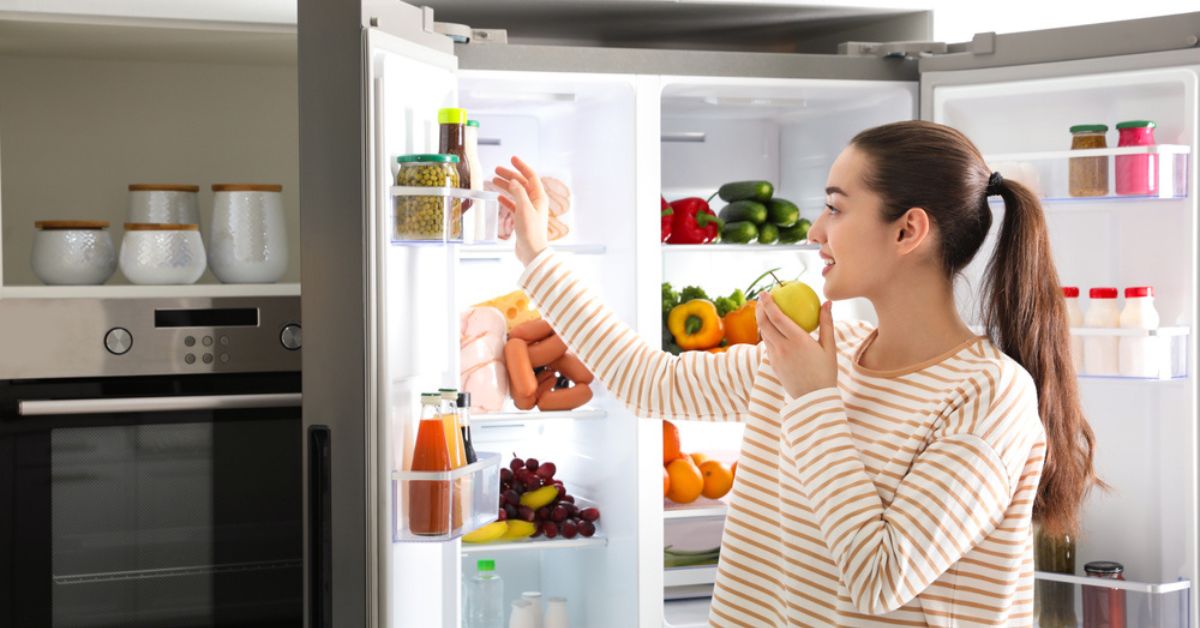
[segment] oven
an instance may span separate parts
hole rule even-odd
[[[301,625],[303,608],[300,353],[299,297],[184,299],[37,299],[0,301],[0,468],[0,625],[22,627],[264,627]]]

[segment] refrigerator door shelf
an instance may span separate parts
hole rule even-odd
[[[398,471],[392,472],[393,496],[393,542],[407,541],[428,542],[450,541],[496,520],[499,495],[499,469],[501,454],[492,452],[478,452],[478,462],[446,472]],[[410,519],[410,503],[422,507],[427,506],[416,501],[436,494],[444,507],[445,522],[437,522],[437,527],[447,529],[446,533],[433,535],[417,534],[413,532]],[[452,516],[452,509],[459,509],[459,517]],[[461,522],[459,528],[454,529],[452,523]]]
[[[1188,162],[1191,148],[1186,145],[1161,144],[1152,146],[1134,146],[1076,150],[1066,150],[984,155],[989,166],[1007,178],[1020,182],[1031,188],[1045,202],[1075,202],[1138,198],[1186,198],[1188,194]],[[1097,162],[1105,169],[1107,192],[1094,196],[1075,196],[1071,194],[1071,163],[1086,165]],[[1116,192],[1122,160],[1134,160],[1151,171],[1147,175],[1152,181],[1153,194],[1121,195]]]
[[[474,425],[486,424],[490,425],[509,424],[522,424],[533,421],[573,421],[605,418],[608,414],[606,410],[585,406],[574,410],[566,411],[510,411],[472,414],[470,422]]]
[[[1124,618],[1129,626],[1177,626],[1186,628],[1191,625],[1189,607],[1190,581],[1185,579],[1165,582],[1145,582],[1133,580],[1117,580],[1037,571],[1034,576],[1038,581],[1064,583],[1071,586],[1075,607],[1075,616],[1083,619],[1086,625],[1090,607],[1111,608],[1110,604],[1118,601],[1124,608]]]
[[[393,198],[391,241],[395,244],[441,244],[446,242],[477,243],[492,243],[497,241],[498,213],[498,194],[493,192],[455,188],[432,187],[394,186],[390,190]],[[464,212],[463,205],[468,199],[471,204]]]

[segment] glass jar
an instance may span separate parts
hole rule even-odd
[[[450,482],[443,480],[411,480],[408,486],[408,508],[409,528],[414,535],[435,536],[449,534],[451,527],[451,493]],[[411,471],[449,471],[453,466],[443,424],[439,411],[441,396],[437,393],[422,393],[421,398],[421,414],[412,459]]]
[[[1074,196],[1103,196],[1108,194],[1108,158],[1103,156],[1073,158],[1069,159],[1069,195]],[[1072,138],[1071,150],[1098,149],[1107,148],[1106,141],[1107,124],[1084,124],[1070,127]]]
[[[1083,601],[1083,628],[1125,628],[1126,622],[1125,593],[1122,589],[1099,586],[1084,586],[1082,595]],[[1094,561],[1086,564],[1084,568],[1087,576],[1097,578],[1115,580],[1124,580],[1123,574],[1124,568],[1120,563],[1108,561]]]
[[[1074,586],[1067,583],[1037,580],[1035,596],[1035,615],[1041,628],[1076,628],[1076,621],[1074,599]],[[1073,574],[1075,569],[1075,539],[1069,535],[1058,536],[1045,534],[1039,529],[1035,538],[1035,568],[1040,571],[1069,574]]]
[[[438,111],[439,129],[439,153],[457,156],[459,160],[457,166],[459,177],[459,182],[458,186],[464,189],[471,189],[473,175],[466,150],[467,144],[467,127],[468,123],[467,110],[460,108],[443,108]],[[471,206],[471,200],[462,200],[462,212],[468,211]]]
[[[431,194],[427,195],[403,195],[395,197],[394,212],[395,216],[394,239],[423,241],[462,240],[462,201],[458,198]],[[414,154],[397,157],[397,161],[400,167],[396,175],[396,185],[408,187],[458,188],[460,183],[458,167],[459,159],[456,155],[436,154]]]
[[[1115,164],[1116,192],[1119,195],[1156,195],[1158,191],[1158,154],[1153,154],[1116,155]],[[1154,132],[1155,122],[1146,120],[1134,120],[1118,123],[1119,147],[1136,146],[1156,146]]]

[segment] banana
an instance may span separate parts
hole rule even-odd
[[[533,534],[535,530],[535,526],[533,523],[521,520],[508,520],[503,523],[507,523],[506,529],[500,538],[506,540],[512,540],[526,538]]]
[[[496,521],[483,526],[463,536],[462,541],[469,543],[484,543],[499,539],[508,530],[508,523],[505,521]]]
[[[525,493],[520,496],[520,504],[536,510],[551,503],[558,495],[558,487],[555,485],[548,485]]]

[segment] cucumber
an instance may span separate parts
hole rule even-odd
[[[785,244],[792,244],[807,239],[809,229],[811,225],[810,221],[802,218],[793,226],[788,228],[780,229],[779,234],[779,242]]]
[[[723,242],[738,243],[750,243],[758,237],[758,228],[754,223],[747,221],[739,221],[737,222],[727,222],[721,230],[721,238]]]
[[[782,228],[794,226],[799,219],[800,215],[799,208],[793,203],[785,199],[779,198],[773,198],[766,203],[768,214],[768,222]]]
[[[721,199],[727,202],[742,200],[754,200],[765,202],[771,198],[774,190],[773,185],[767,181],[741,181],[724,184],[719,188],[718,194]]]
[[[760,226],[758,236],[758,242],[762,244],[773,244],[779,239],[780,229],[772,224],[768,223]]]
[[[742,200],[733,202],[721,209],[718,216],[725,222],[733,222],[748,221],[758,225],[767,223],[768,213],[767,207],[762,203],[748,200]]]

